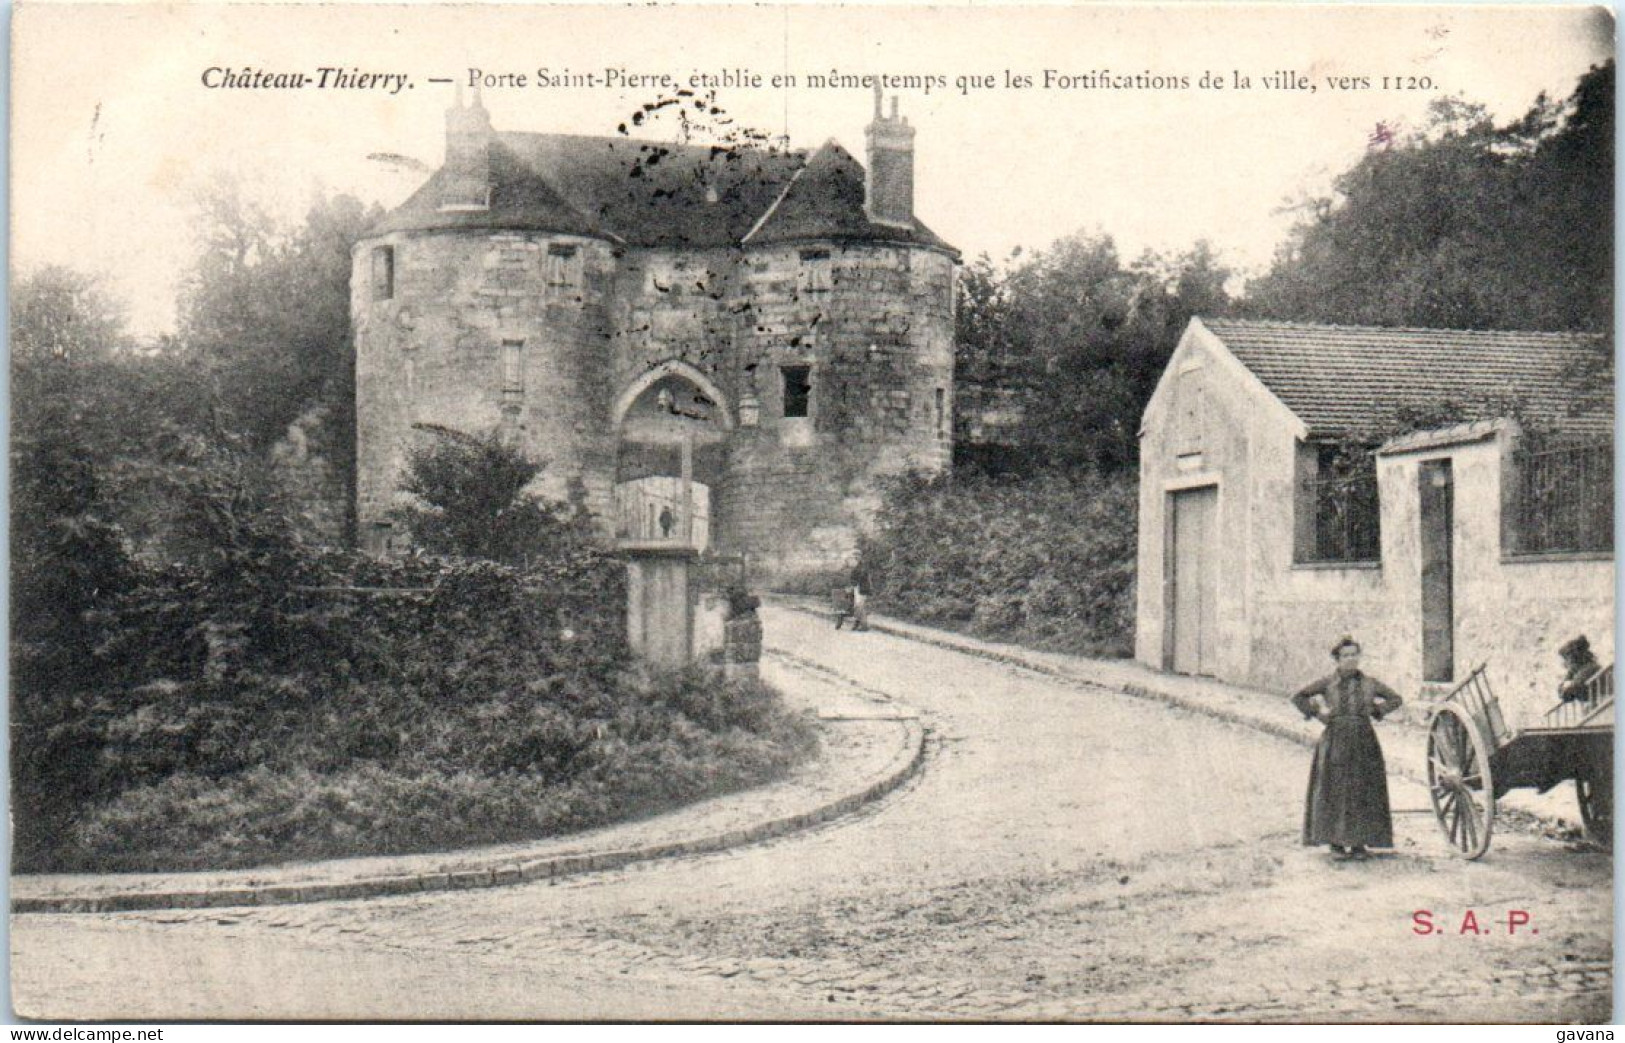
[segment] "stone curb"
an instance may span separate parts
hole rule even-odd
[[[900,720],[904,733],[902,748],[877,778],[862,789],[809,810],[727,832],[644,847],[554,857],[454,872],[431,872],[337,882],[181,891],[128,893],[78,897],[13,899],[11,912],[67,914],[260,906],[347,900],[492,887],[566,877],[619,868],[638,862],[719,852],[794,833],[852,813],[897,789],[920,769],[924,761],[926,729],[916,720]]]
[[[1024,669],[1073,684],[1086,684],[1202,714],[1210,718],[1242,726],[1312,748],[1316,744],[1319,730],[1305,723],[1300,726],[1225,707],[1168,690],[1152,688],[1139,683],[1090,676],[1086,669],[1068,670],[1016,652],[1006,652],[980,644],[975,640],[917,625],[901,626],[871,613],[868,624],[872,631]],[[1563,817],[1501,799],[1497,801],[1497,817],[1508,815],[1551,826],[1572,827],[1575,823]],[[782,596],[773,600],[781,608],[827,618],[828,612],[803,599]],[[1400,762],[1398,757],[1388,759],[1389,772],[1426,787],[1426,775]],[[1426,728],[1409,723],[1399,724],[1422,735]]]

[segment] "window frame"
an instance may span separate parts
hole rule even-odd
[[[377,302],[393,300],[395,296],[396,270],[396,257],[394,244],[381,244],[373,247],[371,251],[371,270],[370,274],[372,301]]]
[[[1336,442],[1321,440],[1299,440],[1295,446],[1295,464],[1293,478],[1293,520],[1292,565],[1298,568],[1380,568],[1382,563],[1382,500],[1374,445],[1364,447],[1363,460],[1355,473],[1342,478],[1325,476],[1340,455],[1346,453],[1348,447]],[[1328,521],[1327,491],[1340,484],[1351,495],[1357,486],[1369,486],[1369,501],[1363,503],[1351,497],[1342,509],[1352,512],[1365,512],[1367,529],[1350,531],[1351,525],[1340,535],[1345,551],[1340,554],[1326,551],[1327,544],[1333,541],[1324,528]]]
[[[812,418],[814,390],[813,366],[808,363],[780,364],[781,386],[780,417],[786,420],[808,420]],[[801,374],[799,393],[792,396],[792,372]],[[792,402],[800,402],[800,412],[791,412]]]

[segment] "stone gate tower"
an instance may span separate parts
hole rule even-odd
[[[844,568],[878,503],[877,478],[910,470],[939,472],[951,461],[956,253],[913,213],[914,128],[896,110],[884,115],[878,90],[865,168],[832,139],[811,152],[664,144],[627,138],[496,132],[478,97],[447,112],[446,162],[413,196],[383,219],[355,249],[351,279],[357,394],[357,516],[363,541],[379,551],[403,541],[390,522],[405,455],[425,427],[504,433],[546,466],[541,492],[556,496],[579,478],[608,540],[682,539],[718,552],[746,553],[756,574],[772,582]]]

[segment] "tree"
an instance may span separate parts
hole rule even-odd
[[[269,448],[299,415],[320,402],[335,406],[334,415],[346,418],[331,440],[344,448],[352,443],[353,366],[350,341],[349,286],[352,247],[382,213],[346,196],[317,199],[298,228],[281,228],[230,179],[216,179],[199,200],[201,253],[183,292],[178,340],[206,374],[223,427],[246,437],[259,451]]]
[[[11,313],[13,402],[11,447],[11,568],[13,667],[20,688],[71,689],[83,681],[91,640],[90,614],[126,588],[131,578],[131,563],[102,485],[107,456],[94,450],[86,429],[98,414],[95,404],[109,397],[111,359],[130,345],[121,309],[92,276],[53,266],[24,276],[15,286]]]
[[[1230,304],[1224,285],[1230,274],[1206,242],[1174,258],[1148,252],[1128,266],[1123,263],[1110,236],[1076,234],[1024,258],[1014,253],[1002,272],[984,256],[970,266],[962,280],[958,317],[957,378],[976,392],[991,387],[1012,391],[1023,415],[1017,437],[1032,458],[1042,454],[1050,464],[1070,469],[1122,470],[1137,460],[1138,418],[1187,322],[1195,314],[1225,314]]]
[[[11,355],[13,364],[32,365],[49,361],[75,363],[102,360],[130,346],[131,340],[126,331],[126,308],[106,290],[99,278],[62,266],[49,265],[27,274],[14,285],[11,307]]]
[[[1245,311],[1265,317],[1324,322],[1442,327],[1608,330],[1612,313],[1613,62],[1587,72],[1568,101],[1558,105],[1542,95],[1523,117],[1497,129],[1484,107],[1448,97],[1434,102],[1427,127],[1396,144],[1370,151],[1336,181],[1334,195],[1306,201],[1301,219],[1267,275],[1248,286]]]
[[[401,489],[416,498],[417,504],[397,511],[396,518],[408,528],[416,545],[431,553],[488,559],[514,565],[558,556],[591,543],[591,526],[578,489],[570,505],[538,499],[527,491],[546,465],[527,457],[496,434],[471,435],[444,428],[424,427],[429,440],[410,453]]]

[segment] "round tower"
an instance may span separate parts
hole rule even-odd
[[[351,306],[356,364],[357,512],[362,545],[383,551],[399,538],[390,519],[408,451],[428,432],[438,428],[472,434],[497,432],[548,465],[541,478],[545,494],[563,499],[569,478],[584,477],[595,513],[607,517],[613,441],[608,420],[615,389],[601,359],[607,324],[607,300],[616,264],[611,244],[542,186],[514,174],[515,158],[492,136],[490,121],[477,95],[469,107],[459,103],[447,113],[447,159],[441,171],[353,248]]]

